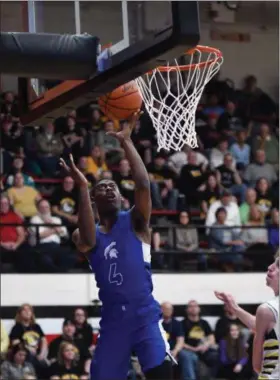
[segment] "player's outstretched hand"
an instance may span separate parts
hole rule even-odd
[[[72,177],[77,186],[82,187],[88,187],[88,182],[86,178],[83,174],[76,166],[74,162],[72,154],[71,153],[69,157],[70,161],[69,167],[66,163],[61,157],[60,160],[60,166],[66,171],[68,175]]]
[[[222,292],[214,291],[215,296],[225,304],[228,308],[231,313],[235,313],[236,312],[238,308],[238,304],[236,302],[234,298],[231,294],[229,294]]]
[[[121,131],[116,132],[112,131],[113,132],[107,132],[107,135],[109,135],[113,136],[118,139],[121,143],[125,140],[130,139],[131,133],[140,117],[143,113],[141,110],[136,111],[138,112],[133,113],[130,119],[127,123],[124,123],[123,128]]]

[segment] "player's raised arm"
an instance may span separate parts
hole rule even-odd
[[[138,112],[133,115],[131,119],[128,123],[124,125],[123,130],[119,132],[110,132],[109,134],[114,136],[120,141],[121,145],[125,152],[127,160],[129,161],[131,168],[132,176],[135,183],[135,207],[133,212],[135,212],[135,216],[146,225],[148,225],[150,218],[152,205],[151,204],[150,185],[149,176],[145,166],[132,141],[130,137],[133,129],[141,114],[142,113]]]
[[[60,164],[64,169],[73,179],[79,190],[78,220],[78,230],[74,231],[73,236],[73,240],[76,245],[77,249],[83,252],[88,251],[94,247],[96,242],[96,238],[95,221],[90,198],[88,187],[88,182],[84,175],[81,173],[74,163],[72,155],[70,155],[70,162],[69,167],[62,158],[60,160]]]

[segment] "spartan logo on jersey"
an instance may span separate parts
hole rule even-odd
[[[115,249],[116,243],[117,242],[113,242],[111,243],[110,244],[110,245],[106,247],[104,251],[104,255],[106,260],[109,258],[111,259],[116,258],[117,260],[118,256],[118,252],[116,248]]]

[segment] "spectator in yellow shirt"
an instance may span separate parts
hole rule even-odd
[[[103,149],[99,146],[95,145],[97,146],[94,146],[91,152],[91,156],[87,157],[87,165],[86,172],[92,174],[98,180],[100,176],[103,171],[107,171],[108,169],[107,165],[105,161],[105,155]]]
[[[14,180],[14,186],[8,189],[8,196],[12,205],[13,205],[14,209],[24,217],[31,217],[37,214],[36,202],[42,198],[40,194],[37,190],[30,186],[24,186],[24,176],[20,173],[16,173]]]
[[[4,356],[7,352],[9,345],[9,337],[6,330],[4,325],[2,321],[0,321],[1,336],[0,349],[0,353],[1,357],[5,357]]]

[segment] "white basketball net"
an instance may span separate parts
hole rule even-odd
[[[189,145],[192,148],[197,147],[197,141],[195,127],[195,116],[197,107],[205,86],[219,70],[223,60],[221,52],[217,49],[198,46],[187,54],[190,60],[187,66],[180,66],[176,59],[170,64],[164,67],[159,67],[141,77],[136,78],[137,84],[147,111],[152,119],[153,125],[157,132],[158,150],[162,149],[180,151],[185,144]]]

